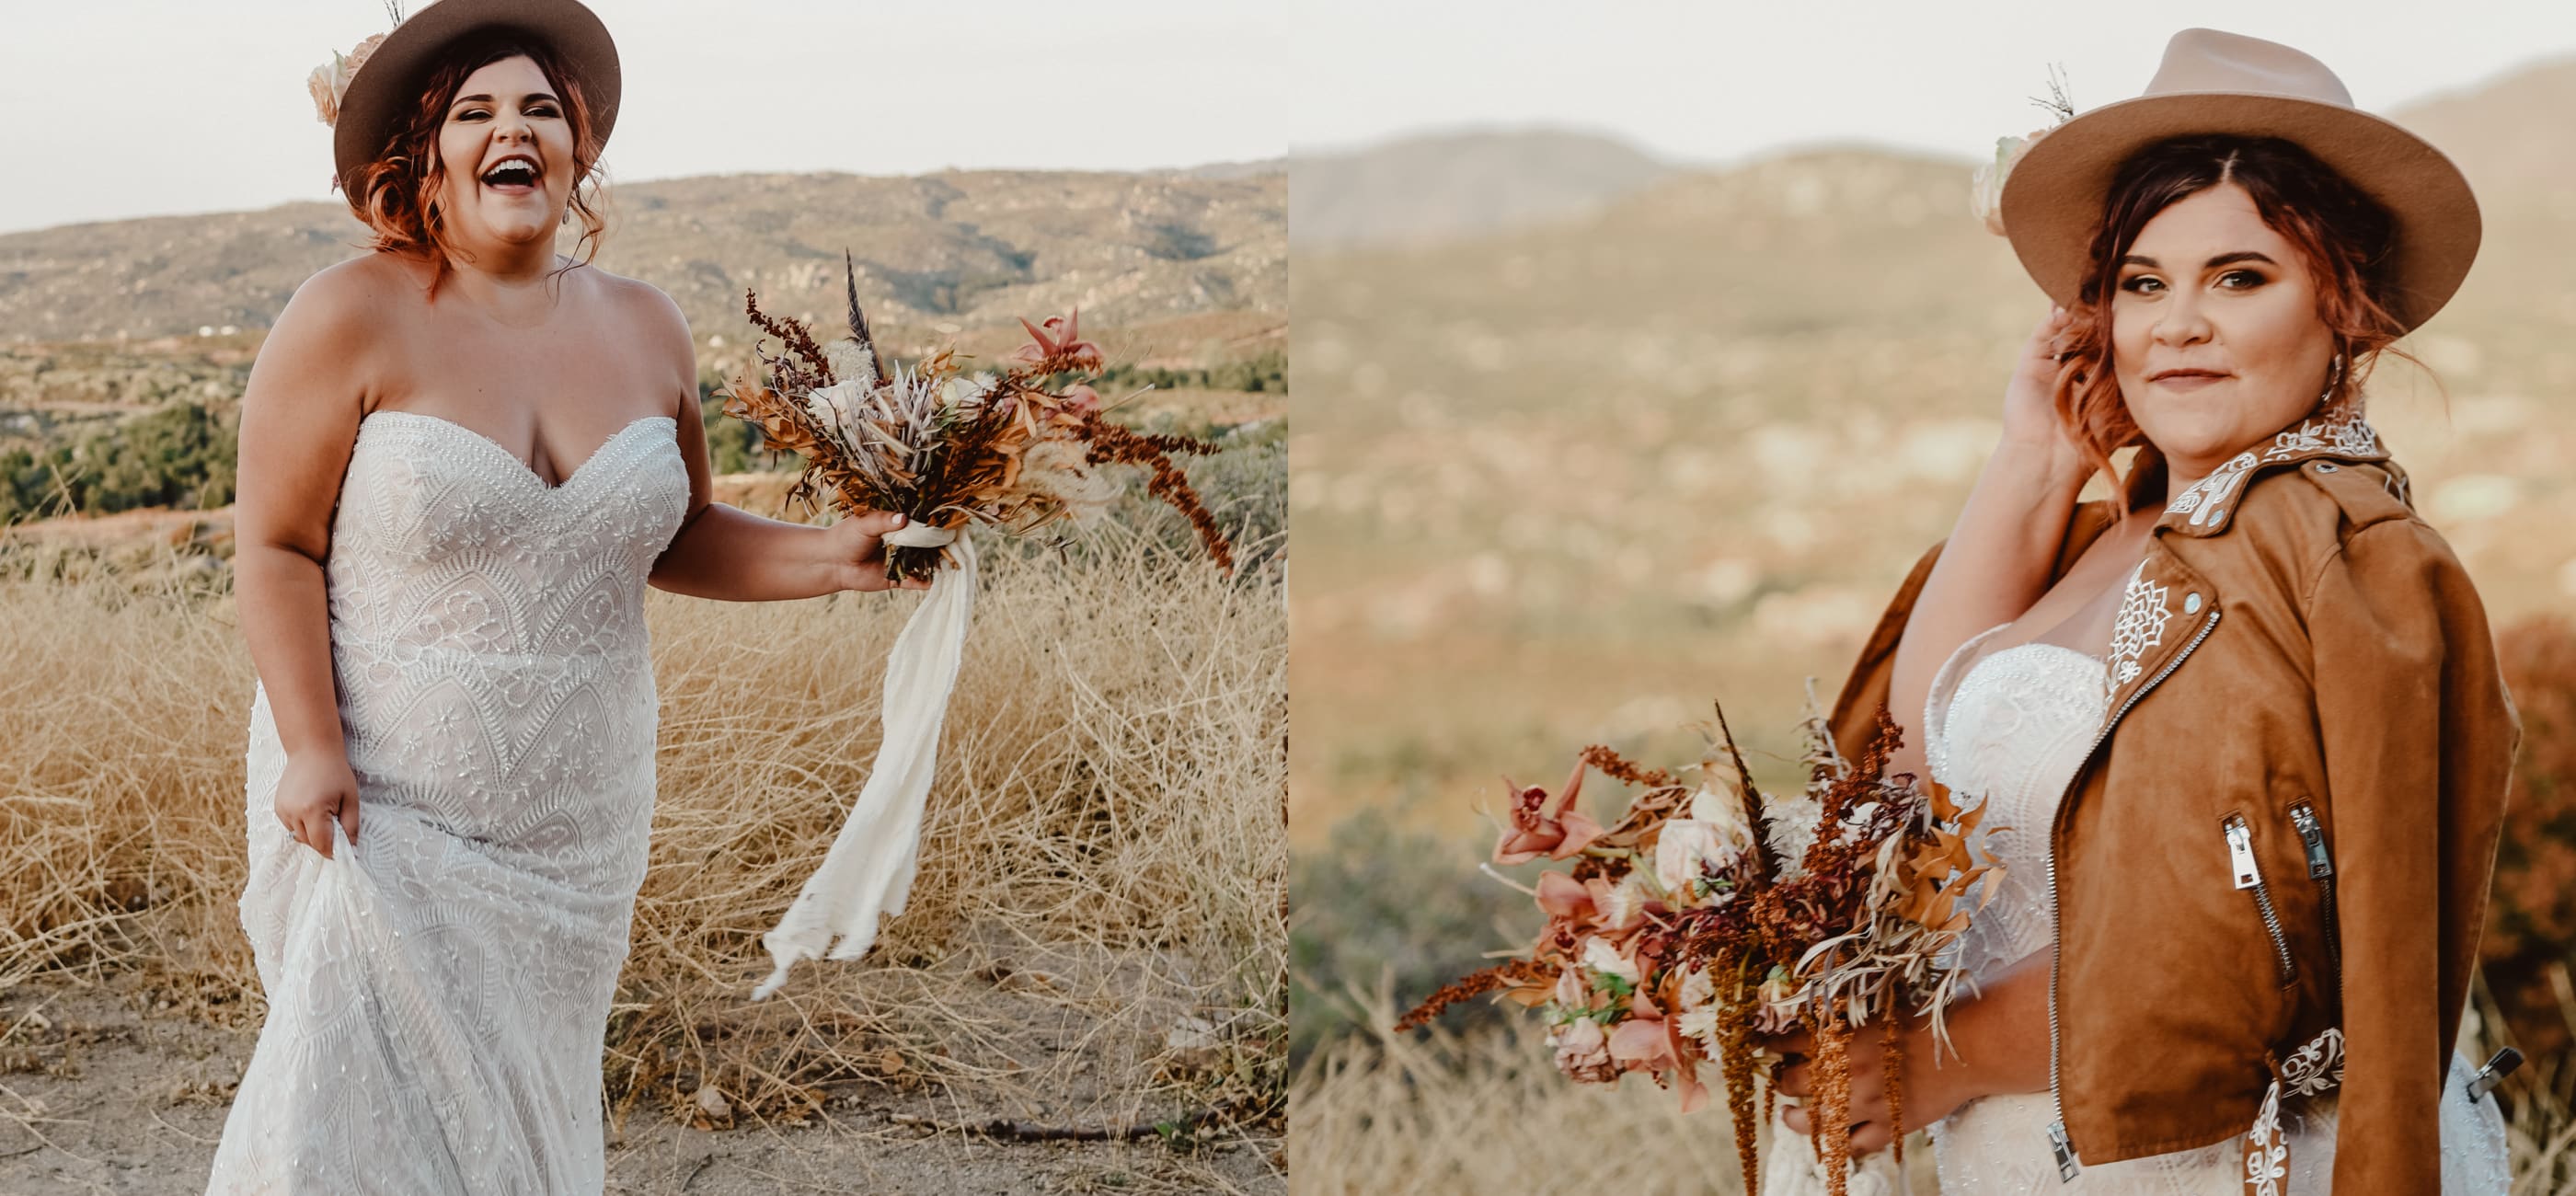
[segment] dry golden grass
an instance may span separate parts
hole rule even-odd
[[[726,1096],[726,1124],[830,1118],[826,1097],[854,1093],[910,1105],[913,1123],[1121,1127],[1219,1111],[1202,1133],[1275,1123],[1285,1074],[1284,828],[1287,618],[1274,563],[1231,583],[1203,562],[1176,563],[1141,534],[1111,523],[1067,564],[993,553],[944,739],[911,902],[864,961],[806,961],[777,998],[754,1006],[746,993],[769,965],[758,940],[821,858],[875,752],[884,658],[914,599],[855,594],[757,607],[648,595],[662,716],[652,857],[606,1048],[616,1117],[678,1115],[705,1086]],[[82,984],[114,970],[145,969],[175,1008],[248,1032],[264,1009],[235,906],[244,872],[244,756],[252,677],[225,571],[158,543],[111,554],[74,546],[0,544],[0,970],[0,994],[33,979]]]
[[[1673,1094],[1635,1077],[1614,1086],[1573,1084],[1552,1067],[1536,1021],[1460,1034],[1439,1026],[1424,1034],[1388,1034],[1396,1012],[1384,991],[1345,998],[1366,1009],[1367,1034],[1349,1036],[1313,1056],[1291,1084],[1289,1147],[1292,1191],[1303,1194],[1475,1192],[1741,1194],[1740,1166],[1723,1100],[1686,1117]],[[1909,1139],[1906,1165],[1918,1193],[1935,1191],[1929,1148],[1919,1133]]]
[[[1370,1028],[1316,1053],[1291,1081],[1290,1190],[1301,1194],[1490,1191],[1534,1192],[1741,1193],[1741,1178],[1722,1101],[1685,1118],[1672,1095],[1632,1077],[1615,1087],[1571,1084],[1552,1068],[1535,1020],[1458,1035],[1440,1026],[1420,1035],[1395,1035],[1381,1029],[1394,1021],[1392,1004],[1383,992],[1351,998],[1369,1011],[1358,1021]],[[2570,1108],[2576,1073],[2562,1057],[2529,1063],[2504,1084],[2514,1196],[2576,1192],[2576,1118]],[[2495,1051],[2500,1017],[2481,987],[2473,997],[2479,1010],[2459,1048],[2481,1062]],[[1941,1191],[1927,1138],[1910,1136],[1905,1166],[1912,1192],[1928,1195]]]

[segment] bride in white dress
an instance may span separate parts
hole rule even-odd
[[[236,561],[240,621],[257,670],[246,753],[249,875],[239,904],[269,1010],[213,1159],[210,1193],[596,1194],[604,1186],[600,1062],[607,1011],[627,946],[655,799],[656,694],[644,615],[644,587],[742,602],[886,588],[879,538],[901,519],[874,514],[819,528],[775,522],[711,503],[691,343],[677,308],[656,289],[556,256],[552,246],[574,185],[588,176],[614,105],[614,64],[595,19],[575,3],[441,0],[388,37],[365,69],[424,116],[389,149],[431,150],[442,163],[438,235],[400,207],[400,171],[350,186],[352,206],[393,196],[375,220],[380,250],[323,270],[297,291],[262,348],[243,400]],[[555,22],[556,39],[477,32],[477,21],[504,12],[519,24]],[[511,187],[496,165],[525,160],[535,182]]]
[[[2023,350],[2003,403],[2004,434],[1911,606],[1885,685],[1890,707],[1908,732],[1888,771],[1931,776],[1967,803],[1984,802],[1987,845],[2003,865],[2000,884],[1957,948],[1974,986],[1948,1017],[1959,1051],[1934,1065],[1920,1025],[1907,1026],[1905,1122],[1929,1126],[1942,1190],[1981,1193],[2326,1193],[2335,1177],[2336,1092],[2322,1083],[2277,1087],[2288,1174],[2249,1173],[2248,1132],[2201,1148],[2069,1164],[2053,1092],[2051,832],[2061,799],[2109,734],[2122,613],[2159,522],[2200,516],[2250,482],[2211,468],[2316,412],[2349,403],[2357,438],[2369,438],[2345,356],[2383,346],[2324,325],[2311,252],[2273,227],[2246,187],[2277,200],[2330,173],[2272,142],[2189,136],[2213,108],[2187,108],[2174,137],[2134,150],[2109,197],[2052,196],[2052,209],[2097,211],[2147,195],[2101,270],[2101,298],[2083,339],[2063,306],[2041,320]],[[2454,1050],[2437,1104],[2441,1189],[2452,1196],[2501,1196],[2510,1184],[2503,1128],[2495,1102],[2470,1097],[2471,1060]],[[2323,67],[2290,49],[2202,29],[2176,36],[2161,74],[2226,93],[2213,79],[2256,63],[2286,73]],[[2077,492],[2121,444],[2136,444],[2157,469],[2112,480],[2130,510],[2065,562]],[[1862,1033],[1852,1047],[1854,1147],[1865,1153],[1889,1144],[1875,1034]],[[1817,1189],[1800,1141],[1769,1159],[1769,1194]],[[2060,366],[2080,350],[2107,358],[2116,390],[2078,392]],[[1811,1068],[1802,1061],[1785,1072],[1781,1089],[1794,1100],[1807,1094]],[[1814,1132],[1803,1108],[1785,1106],[1779,1123],[1797,1135]],[[1890,1178],[1882,1160],[1854,1189],[1883,1188]],[[2144,1051],[2119,1065],[2152,1071],[2160,1062]],[[2020,232],[2026,265],[2039,253]],[[1795,1052],[1795,1035],[1772,1045]]]

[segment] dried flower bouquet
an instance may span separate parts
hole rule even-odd
[[[1995,887],[1979,883],[1999,869],[1974,836],[1983,807],[1964,810],[1907,774],[1882,776],[1900,732],[1882,707],[1872,741],[1856,763],[1840,757],[1812,698],[1805,733],[1810,780],[1801,793],[1766,795],[1757,789],[1719,710],[1696,784],[1629,762],[1604,746],[1586,748],[1560,793],[1506,783],[1512,804],[1492,862],[1571,861],[1568,870],[1543,872],[1532,892],[1548,921],[1528,950],[1446,987],[1405,1016],[1397,1029],[1421,1025],[1452,1003],[1490,991],[1543,1011],[1558,1068],[1577,1082],[1614,1082],[1633,1070],[1679,1090],[1685,1112],[1706,1102],[1697,1064],[1719,1062],[1748,1192],[1757,1191],[1755,1037],[1807,1028],[1815,1044],[1814,1121],[1830,1190],[1840,1196],[1850,1165],[1848,1048],[1855,1035],[1874,1024],[1890,1046],[1885,1082],[1891,1108],[1901,1122],[1902,1055],[1895,1048],[1900,1017],[1928,1014],[1937,1045],[1948,1045],[1942,1012],[1963,975],[1950,949]],[[1607,828],[1574,806],[1588,768],[1646,790]],[[1770,1119],[1770,1089],[1762,1087],[1762,1121]]]
[[[967,374],[951,349],[909,367],[882,356],[858,301],[853,263],[846,253],[849,337],[820,345],[804,322],[763,313],[753,292],[745,296],[750,321],[783,344],[777,356],[754,344],[765,376],[736,375],[723,395],[725,413],[756,425],[768,450],[797,452],[807,463],[789,497],[811,511],[819,494],[845,512],[892,511],[906,515],[909,526],[888,537],[887,576],[895,582],[933,574],[959,531],[973,523],[1018,536],[1062,519],[1086,523],[1102,514],[1124,489],[1100,465],[1135,465],[1150,470],[1149,491],[1187,516],[1213,560],[1231,571],[1231,546],[1171,455],[1214,453],[1218,446],[1185,436],[1140,434],[1104,419],[1101,398],[1082,377],[1096,378],[1104,365],[1100,348],[1079,336],[1078,313],[1025,327],[1032,338],[1000,373]]]
[[[823,346],[803,322],[766,315],[747,292],[749,319],[784,345],[774,358],[755,341],[762,377],[737,376],[728,383],[723,410],[758,427],[767,449],[800,453],[806,466],[788,496],[812,510],[819,495],[847,514],[899,511],[908,521],[883,537],[888,579],[928,578],[930,587],[891,648],[881,706],[886,729],[868,776],[825,858],[773,929],[762,936],[774,969],[750,994],[762,1000],[782,987],[794,962],[811,958],[858,959],[874,943],[881,918],[902,913],[912,879],[942,723],[962,658],[977,583],[972,525],[1018,536],[1055,522],[1096,519],[1124,490],[1101,466],[1134,464],[1151,470],[1150,492],[1184,512],[1220,568],[1232,569],[1230,547],[1171,454],[1215,452],[1217,446],[1185,437],[1140,434],[1105,420],[1098,394],[1081,377],[1097,378],[1103,364],[1100,347],[1080,338],[1076,314],[1026,327],[1033,338],[1000,373],[967,374],[949,349],[911,367],[883,357],[857,300],[854,263],[846,256],[849,337]]]

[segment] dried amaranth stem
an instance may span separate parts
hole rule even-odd
[[[1829,1196],[1846,1196],[1850,1157],[1850,1123],[1851,1073],[1848,1047],[1853,1033],[1836,1017],[1830,1015],[1812,1023],[1814,1046],[1813,1092],[1816,1098],[1813,1127],[1820,1158],[1826,1172]]]

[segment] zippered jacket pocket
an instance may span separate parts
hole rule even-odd
[[[2342,983],[2339,934],[2335,900],[2335,872],[2320,822],[2309,799],[2301,798],[2290,807],[2290,816],[2302,842],[2309,877],[2318,889],[2322,925],[2339,1001]]]
[[[2287,988],[2296,981],[2296,967],[2266,881],[2262,875],[2254,853],[2250,827],[2242,814],[2230,814],[2222,823],[2234,885],[2239,890],[2251,890],[2257,910],[2272,945],[2281,988]]]

